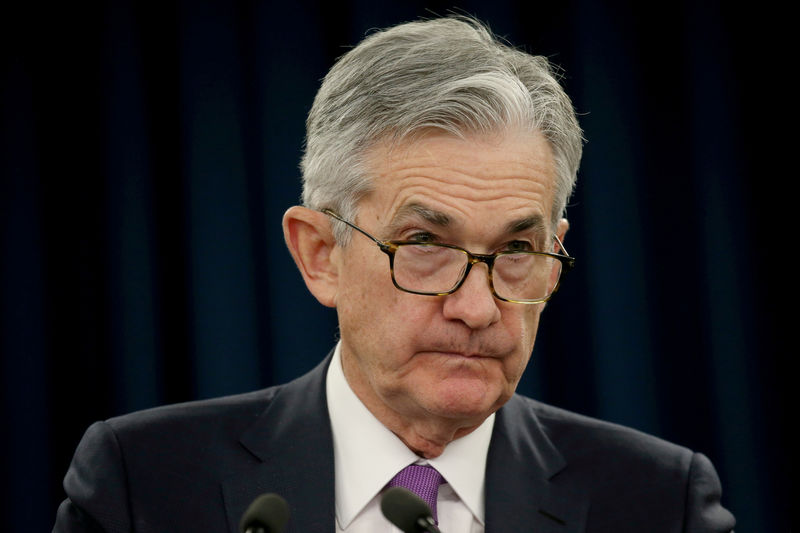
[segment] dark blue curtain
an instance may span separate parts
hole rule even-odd
[[[62,496],[60,481],[84,429],[93,421],[146,407],[249,390],[292,379],[318,362],[335,343],[335,313],[318,305],[307,293],[283,243],[280,219],[300,195],[298,166],[306,115],[320,80],[335,59],[372,29],[453,9],[452,3],[411,1],[388,5],[359,0],[335,4],[306,0],[290,3],[248,2],[108,3],[101,9],[68,2],[48,7],[5,6],[0,26],[1,52],[0,326],[2,417],[2,530],[49,531]],[[788,372],[781,366],[788,341],[787,280],[793,278],[780,251],[780,195],[785,189],[780,152],[773,143],[783,108],[774,14],[723,2],[656,4],[576,0],[543,4],[498,0],[490,4],[465,0],[457,8],[480,18],[511,41],[562,66],[588,139],[578,187],[568,211],[571,227],[566,244],[579,263],[545,313],[534,356],[520,390],[545,401],[641,429],[708,454],[720,470],[726,504],[738,516],[740,531],[788,531],[788,481],[795,463],[788,453]]]

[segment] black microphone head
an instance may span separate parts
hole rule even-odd
[[[281,533],[284,529],[289,517],[289,511],[287,501],[279,495],[274,493],[267,493],[259,496],[253,501],[242,516],[240,523],[240,533],[246,533],[248,529],[253,530],[260,528],[266,533]]]
[[[393,524],[405,533],[417,533],[421,531],[419,525],[421,519],[427,522],[433,523],[431,508],[420,498],[414,492],[402,487],[392,487],[385,492],[381,501],[381,509],[385,517]]]

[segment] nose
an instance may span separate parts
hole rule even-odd
[[[444,297],[443,312],[445,318],[452,320],[460,320],[471,329],[482,329],[490,326],[500,320],[500,311],[497,300],[493,297],[488,278],[488,266],[482,262],[473,266],[460,288],[455,292]]]

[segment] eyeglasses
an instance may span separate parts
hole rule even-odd
[[[489,285],[495,297],[503,301],[525,304],[536,304],[548,301],[559,287],[561,275],[574,267],[575,259],[571,256],[545,252],[508,250],[489,254],[475,254],[455,245],[446,244],[398,240],[381,241],[356,225],[342,218],[331,209],[323,209],[322,212],[351,227],[375,242],[379,249],[389,256],[392,281],[399,290],[415,294],[440,296],[452,294],[462,286],[473,265],[481,262],[487,264]],[[558,237],[553,235],[561,250],[566,251]]]

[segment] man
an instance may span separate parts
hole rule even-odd
[[[324,81],[308,118],[306,152],[303,159],[304,205],[290,208],[284,216],[285,240],[309,290],[323,304],[337,309],[341,339],[333,352],[316,370],[288,384],[240,396],[149,410],[92,425],[80,445],[64,483],[68,497],[59,510],[55,531],[233,531],[249,502],[264,491],[282,494],[292,509],[287,531],[394,531],[378,509],[382,493],[412,475],[434,480],[429,500],[443,532],[564,531],[729,531],[734,518],[721,506],[719,480],[705,457],[641,433],[560,410],[513,394],[532,351],[541,312],[572,261],[562,244],[569,224],[562,216],[578,170],[582,139],[572,106],[543,58],[530,56],[497,42],[480,23],[452,18],[406,24],[370,36],[336,63]]]

